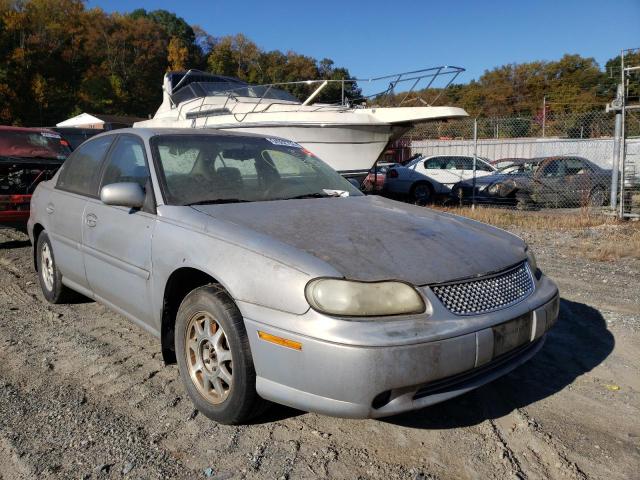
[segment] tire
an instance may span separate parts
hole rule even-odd
[[[601,207],[605,205],[606,201],[606,193],[604,189],[599,186],[595,186],[591,191],[588,198],[588,207]]]
[[[417,205],[423,206],[427,204],[432,203],[434,199],[434,190],[432,185],[427,182],[418,182],[413,184],[410,191],[410,198],[412,202]]]
[[[248,339],[242,316],[230,296],[218,286],[210,285],[192,290],[182,302],[177,313],[175,333],[175,350],[181,378],[195,407],[207,417],[222,424],[241,424],[262,413],[267,405],[266,401],[259,397],[255,388],[256,376]]]
[[[43,295],[47,301],[53,304],[68,303],[76,296],[75,292],[62,284],[62,276],[56,265],[52,247],[47,234],[44,230],[38,237],[36,245],[36,261],[38,277],[39,282]]]
[[[449,198],[454,204],[459,206],[463,206],[464,198],[464,196],[462,187],[458,186],[453,189],[452,188],[451,194]]]
[[[532,210],[536,209],[536,205],[528,194],[524,192],[516,192],[515,196],[516,204],[516,210]]]

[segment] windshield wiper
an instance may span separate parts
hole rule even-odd
[[[241,203],[245,203],[250,201],[234,198],[219,198],[221,199],[199,200],[201,201],[192,202],[184,204],[184,206],[204,205],[213,204]]]
[[[325,198],[333,196],[334,195],[330,195],[323,193],[315,192],[317,193],[310,193],[298,195],[296,196],[280,198],[285,200],[296,199],[318,198]]]
[[[296,196],[281,198],[286,200],[295,199],[320,198],[337,197],[344,197],[349,196],[348,191],[338,190],[333,190],[325,189],[324,192],[316,192],[298,195]]]

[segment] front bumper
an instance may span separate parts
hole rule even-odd
[[[269,400],[303,410],[350,418],[372,418],[388,416],[434,404],[465,393],[509,372],[533,356],[542,346],[547,331],[557,320],[559,304],[558,288],[548,279],[543,276],[531,297],[512,307],[476,317],[447,316],[444,307],[426,293],[435,310],[428,319],[415,317],[399,321],[369,322],[341,321],[324,317],[325,327],[320,334],[313,335],[308,325],[323,321],[315,311],[279,322],[275,317],[255,321],[257,309],[241,304],[257,375],[256,387],[259,394]],[[259,330],[295,341],[302,345],[301,351],[262,341],[258,336]]]

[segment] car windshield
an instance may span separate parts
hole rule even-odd
[[[71,153],[67,143],[57,133],[37,130],[30,131],[26,130],[9,130],[7,131],[0,131],[0,156],[4,157],[25,158],[41,158],[63,160]]]
[[[539,165],[539,162],[523,162],[525,163],[514,164],[505,166],[499,169],[499,172],[503,174],[512,174],[531,173],[535,172]]]
[[[151,141],[153,154],[160,169],[167,202],[174,205],[182,205],[265,201],[304,198],[313,198],[363,195],[358,189],[319,159],[296,143],[278,138],[247,137],[200,134],[168,134],[153,137]]]

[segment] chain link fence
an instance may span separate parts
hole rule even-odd
[[[550,113],[536,117],[490,118],[469,118],[424,124],[412,130],[393,144],[364,182],[364,189],[421,204],[469,205],[524,210],[546,210],[565,214],[610,214],[612,176],[615,148],[615,114],[600,110],[570,114]],[[629,116],[626,126],[626,155],[640,154],[640,118]],[[640,161],[638,171],[626,168],[624,182],[640,186]]]

